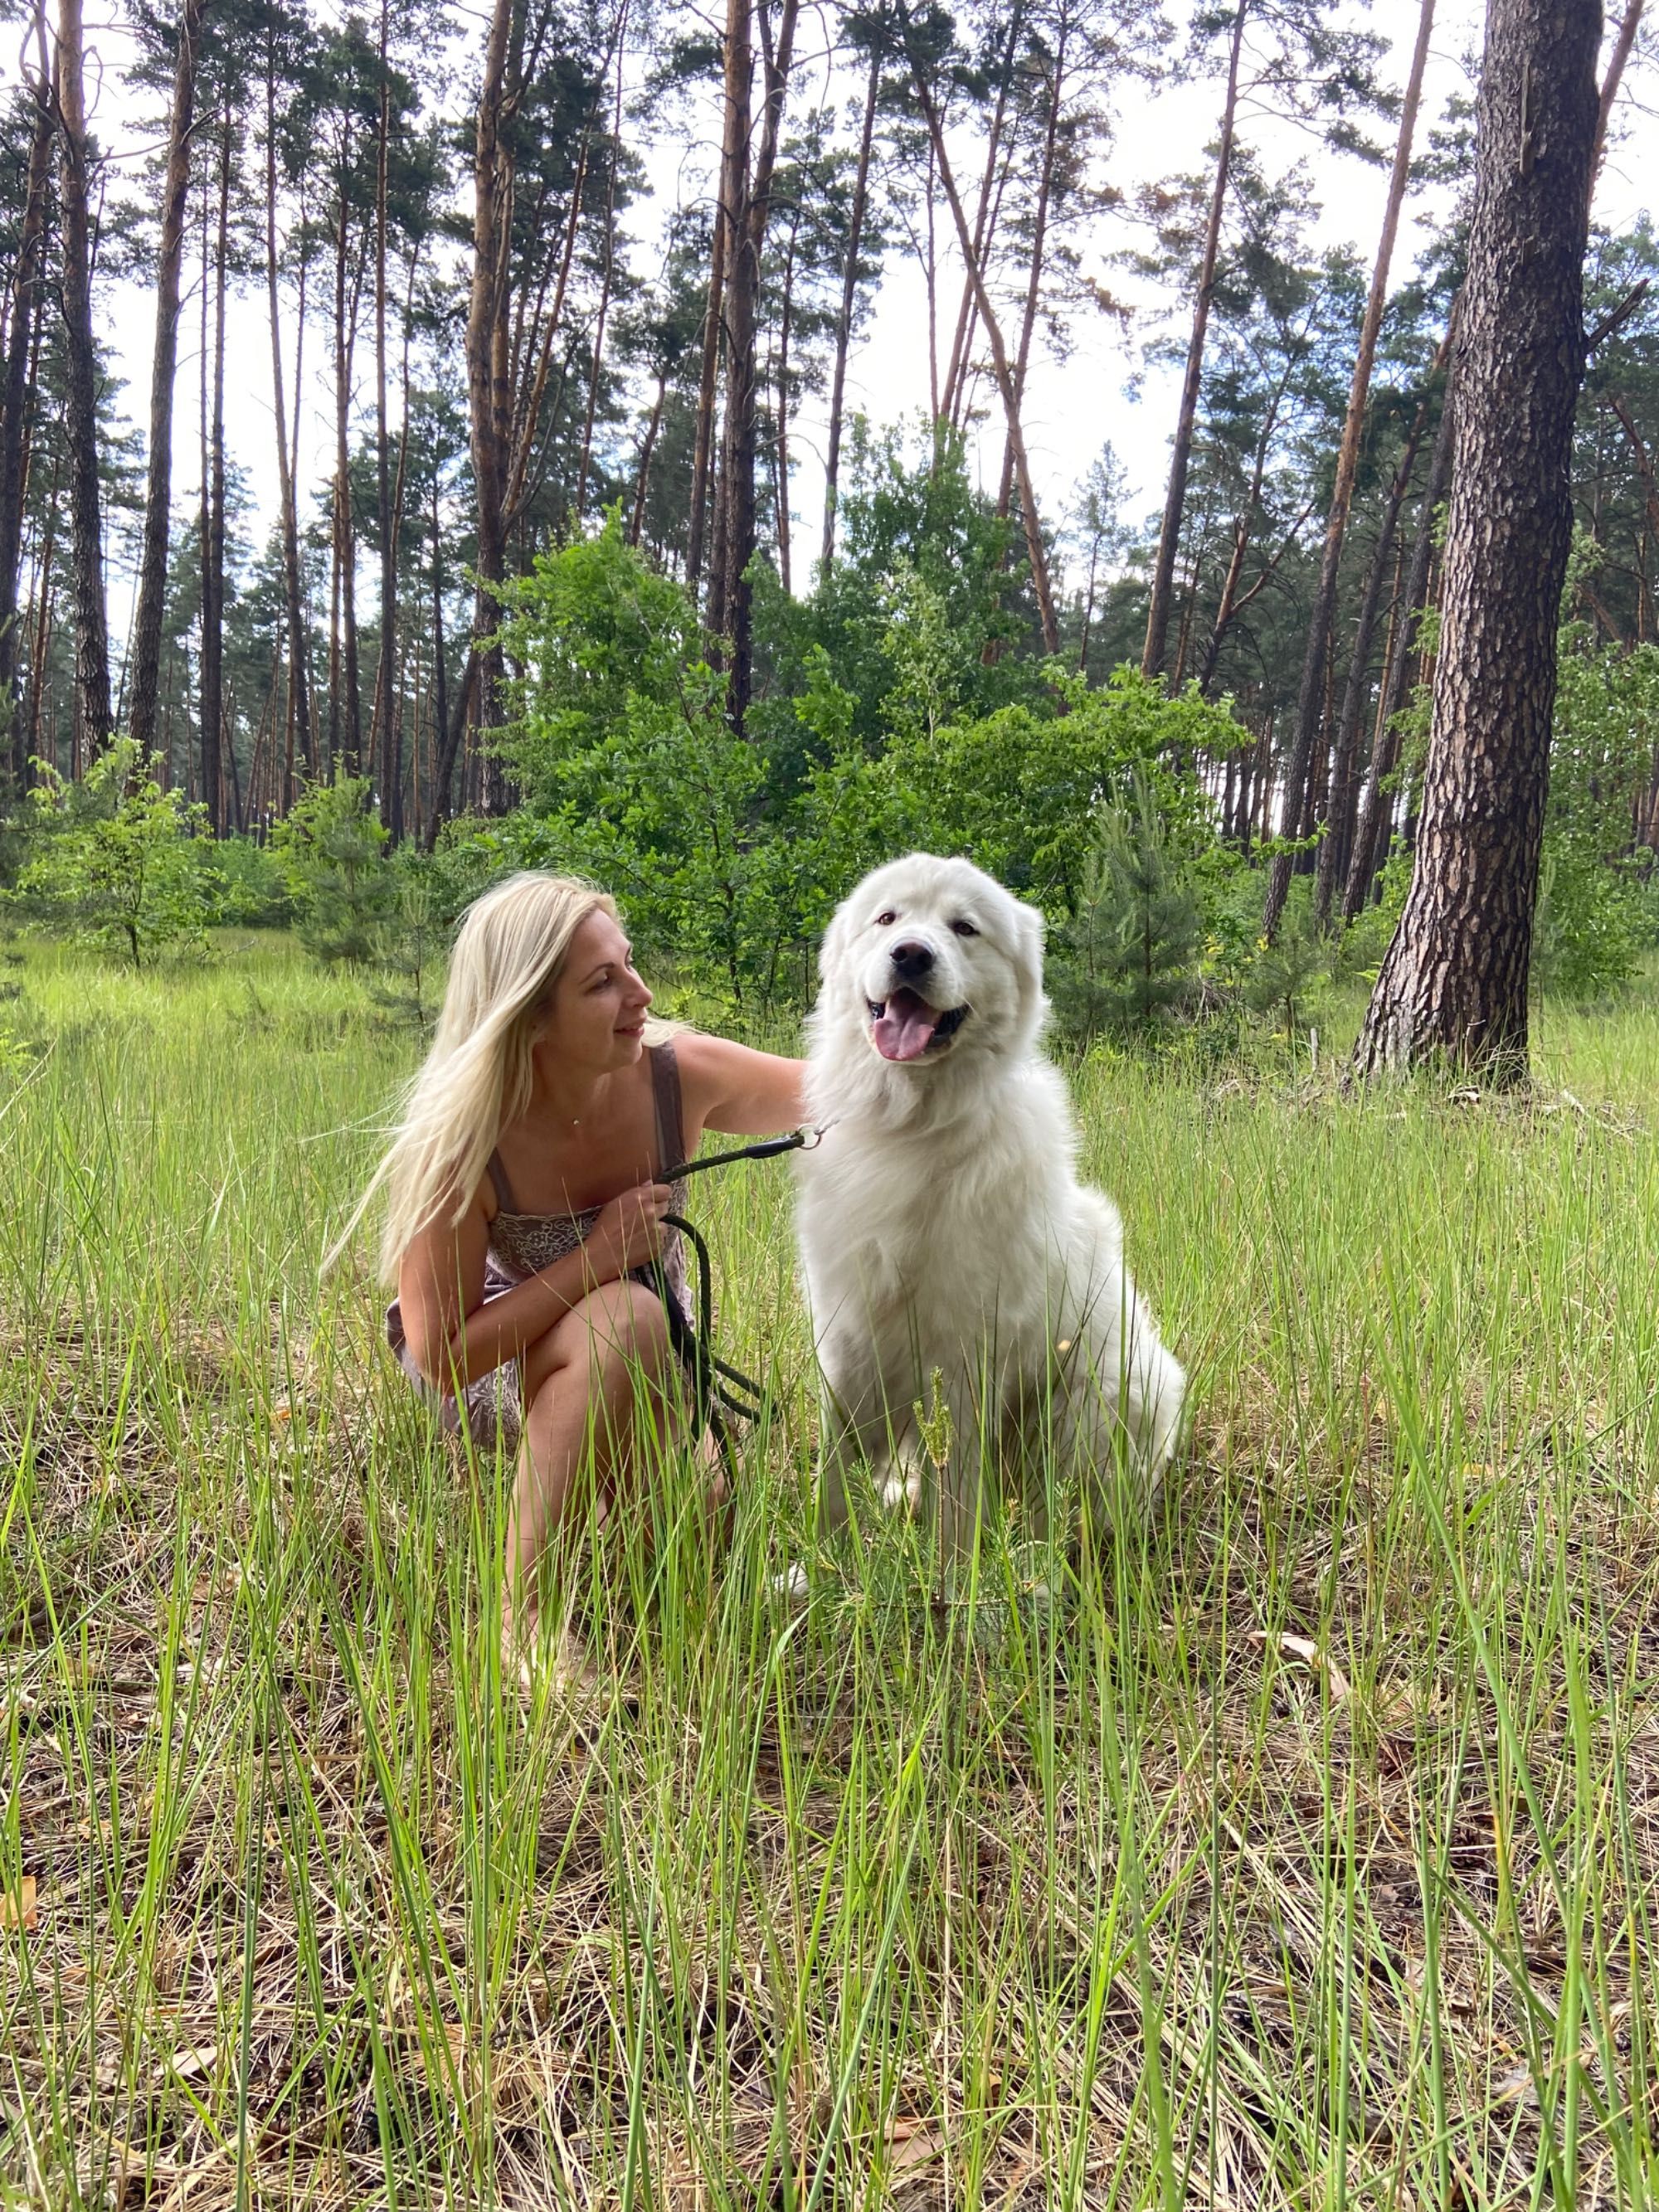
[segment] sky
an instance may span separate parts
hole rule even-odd
[[[1174,369],[1148,369],[1131,396],[1146,337],[1168,318],[1183,328],[1189,303],[1161,297],[1112,261],[1135,236],[1125,215],[1106,214],[1088,241],[1085,269],[1135,310],[1127,328],[1104,314],[1077,319],[1069,357],[1060,362],[1040,346],[1030,368],[1024,423],[1037,500],[1047,520],[1061,520],[1091,463],[1109,441],[1127,476],[1127,516],[1136,522],[1160,508],[1178,385]],[[878,424],[923,421],[928,391],[926,293],[919,264],[902,245],[895,247],[864,335],[849,362],[848,406]],[[1200,167],[1218,119],[1221,85],[1212,80],[1132,90],[1117,106],[1113,138],[1099,169],[1130,206],[1142,182]],[[1316,245],[1352,244],[1369,270],[1388,185],[1388,170],[1328,150],[1299,128],[1261,114],[1243,114],[1239,133],[1273,173],[1304,160],[1313,175]],[[252,542],[261,543],[276,518],[276,471],[263,283],[231,301],[227,434],[230,453],[248,475]],[[154,122],[126,95],[118,75],[131,49],[120,17],[88,19],[88,91],[93,127],[119,164],[133,172],[155,149]],[[648,197],[629,212],[636,271],[654,273],[663,227],[678,196],[708,191],[719,118],[711,98],[705,138],[680,134],[653,147],[647,163]],[[1468,63],[1478,49],[1484,10],[1478,0],[1439,0],[1419,129],[1420,147],[1454,95],[1472,94]],[[1622,226],[1646,204],[1638,149],[1650,133],[1650,78],[1634,70],[1598,191],[1597,218]],[[146,416],[155,306],[149,289],[123,283],[101,294],[102,333],[127,384],[123,409],[131,421]],[[820,525],[827,399],[807,398],[794,426],[791,509],[802,551],[815,550]],[[173,487],[181,514],[198,477],[195,293],[186,295],[180,336]],[[307,353],[320,372],[308,380],[301,426],[301,484],[317,484],[331,465],[333,391],[323,374],[325,332],[319,325],[307,332]],[[1342,10],[1390,40],[1385,77],[1403,85],[1419,17],[1418,0],[1379,0],[1365,13],[1344,0]],[[1392,270],[1397,283],[1449,210],[1445,192],[1431,190],[1408,202]],[[855,88],[811,52],[807,17],[802,21],[797,105],[847,97]],[[981,483],[994,491],[1002,464],[1000,415],[974,430],[969,456]],[[962,276],[953,254],[939,289],[945,349]],[[119,632],[133,580],[112,568],[112,614]],[[956,165],[964,176],[975,168],[965,145]],[[295,331],[284,331],[285,362],[294,362]]]

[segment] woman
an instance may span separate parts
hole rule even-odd
[[[648,1039],[649,991],[638,975],[613,900],[588,884],[543,873],[520,873],[489,890],[469,908],[455,942],[437,1034],[375,1182],[389,1193],[380,1267],[398,1293],[387,1321],[392,1343],[412,1375],[451,1402],[517,1404],[522,1430],[507,1540],[508,1605],[522,1656],[534,1638],[538,1564],[590,1463],[601,1516],[663,1459],[663,1441],[692,1443],[685,1378],[678,1370],[659,1286],[686,1307],[681,1239],[663,1220],[680,1205],[663,1171],[695,1153],[704,1130],[761,1135],[800,1121],[803,1064],[692,1032]]]

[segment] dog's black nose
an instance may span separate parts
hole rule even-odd
[[[932,948],[920,941],[904,940],[890,947],[890,957],[895,973],[902,978],[909,981],[927,975],[934,963],[935,955]]]

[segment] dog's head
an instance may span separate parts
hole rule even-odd
[[[866,877],[839,908],[825,936],[820,957],[819,1034],[846,1041],[854,1027],[861,1031],[872,1054],[899,1073],[921,1075],[947,1062],[1021,1054],[1033,1045],[1045,1010],[1042,990],[1042,918],[964,859],[915,854],[890,863]]]

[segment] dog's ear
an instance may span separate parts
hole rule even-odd
[[[1018,1019],[1022,1039],[1028,1042],[1035,1039],[1048,1007],[1042,987],[1046,921],[1040,910],[1021,901],[1012,901],[1015,915],[1014,927],[1018,985]]]
[[[817,963],[820,983],[826,987],[832,984],[837,972],[837,964],[846,932],[849,901],[843,900],[834,912],[820,942]]]

